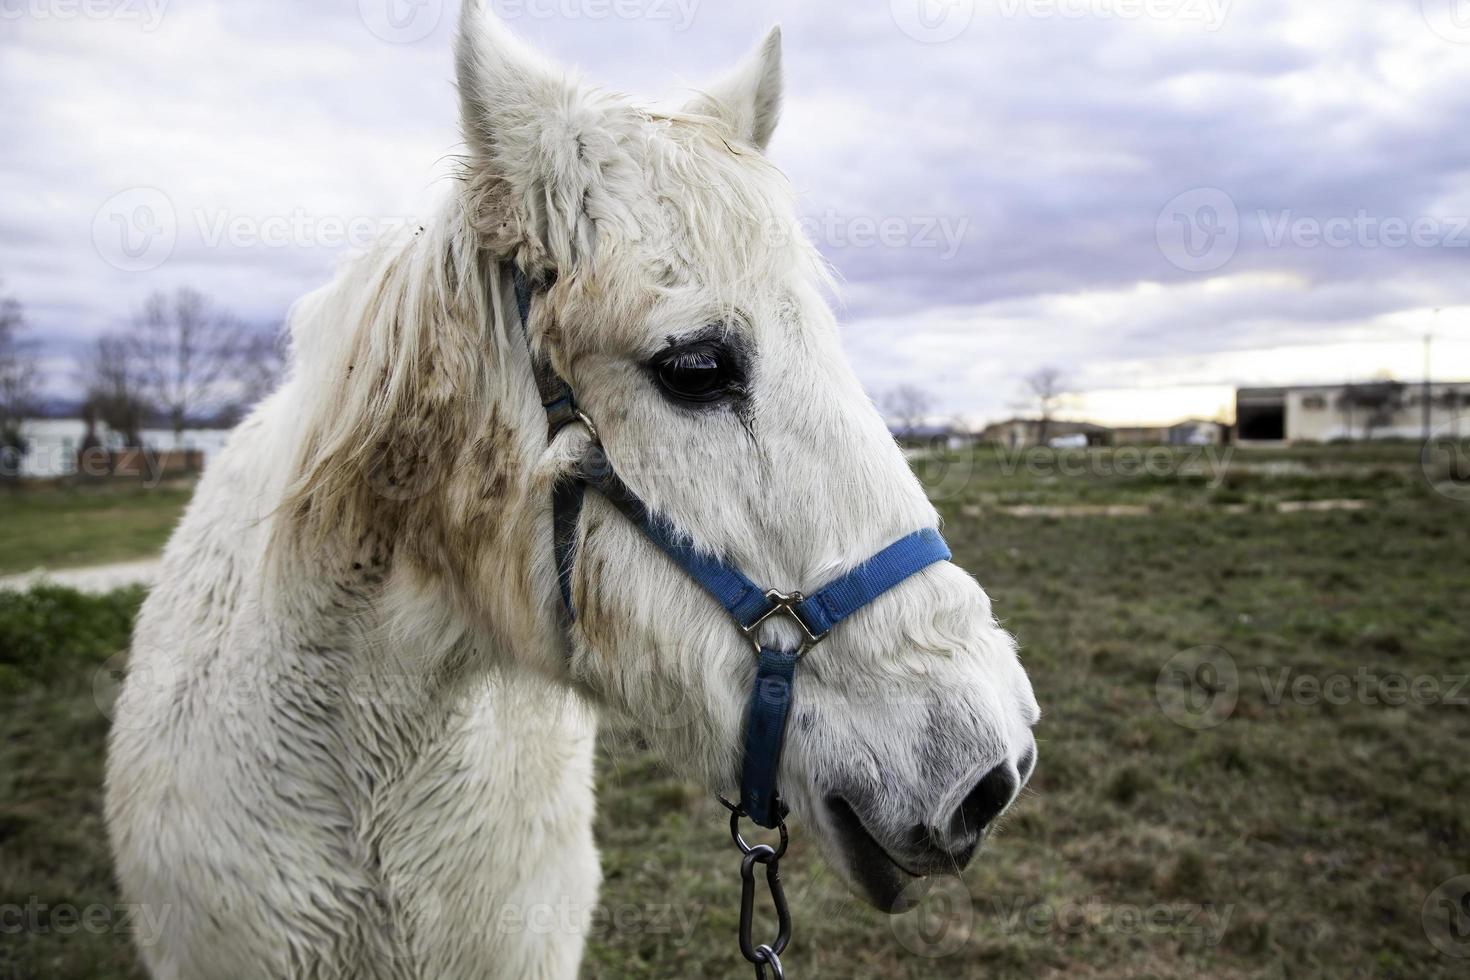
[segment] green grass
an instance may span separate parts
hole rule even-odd
[[[0,574],[24,572],[41,566],[51,569],[107,563],[149,556],[159,550],[166,541],[192,491],[189,487],[168,486],[153,488],[117,488],[107,487],[0,491]]]
[[[1460,977],[1466,964],[1433,948],[1421,910],[1433,888],[1470,870],[1470,820],[1463,802],[1470,782],[1470,710],[1463,703],[1385,704],[1372,697],[1277,697],[1280,682],[1359,677],[1429,679],[1443,696],[1470,670],[1470,506],[1436,495],[1418,473],[1415,447],[1335,447],[1287,453],[1236,453],[1228,482],[1202,487],[1190,477],[1004,474],[984,449],[964,486],[934,487],[956,555],[988,588],[998,613],[1018,637],[1043,709],[1040,765],[1028,792],[962,882],[943,882],[915,916],[887,919],[861,907],[817,860],[801,827],[782,866],[796,921],[787,972],[796,977]],[[138,595],[85,598],[53,590],[0,598],[0,651],[8,682],[0,691],[0,901],[112,902],[98,788],[106,722],[93,697],[93,670],[125,644],[126,620]],[[740,875],[721,809],[703,793],[661,771],[634,737],[607,734],[600,751],[598,834],[607,878],[601,899],[623,925],[600,927],[588,948],[585,977],[748,976],[734,944]],[[0,977],[115,978],[138,976],[122,937],[28,933],[0,940]],[[1172,721],[1175,656],[1204,647],[1224,648],[1238,674],[1215,685],[1235,709],[1215,727],[1199,729]],[[995,501],[1036,496],[1055,504],[1148,501],[1147,517],[1009,517]],[[1264,502],[1300,499],[1370,499],[1366,511],[1278,514]]]

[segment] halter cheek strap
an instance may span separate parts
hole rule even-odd
[[[756,675],[747,715],[739,808],[762,827],[777,827],[786,812],[777,795],[776,782],[797,667],[802,657],[842,621],[924,568],[952,557],[938,530],[924,528],[899,539],[809,596],[761,588],[731,564],[700,551],[665,518],[655,514],[618,478],[589,418],[578,409],[570,386],[532,351],[531,359],[551,438],[565,426],[577,422],[586,425],[593,438],[577,472],[559,482],[553,496],[554,549],[562,598],[569,619],[576,618],[571,595],[571,576],[575,561],[575,536],[586,487],[596,489],[727,611],[756,654]],[[761,645],[756,635],[763,622],[784,614],[800,628],[802,639],[796,651],[785,651]],[[527,330],[532,296],[530,285],[518,267],[511,267],[523,333]]]

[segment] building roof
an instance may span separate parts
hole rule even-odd
[[[1423,384],[1422,380],[1375,379],[1371,380],[1346,381],[1328,384],[1299,384],[1276,386],[1237,387],[1237,397],[1280,397],[1292,392],[1319,392],[1336,391],[1351,387],[1367,387],[1378,385],[1392,384],[1417,387]],[[1470,381],[1431,379],[1431,386],[1465,387],[1470,385]]]

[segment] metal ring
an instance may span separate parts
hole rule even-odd
[[[784,970],[778,955],[770,946],[763,944],[756,948],[757,959],[755,963],[755,968],[757,980],[766,980],[766,966],[770,967],[773,980],[785,980]]]
[[[600,447],[601,443],[600,435],[596,425],[586,413],[579,408],[575,408],[575,413],[576,419],[587,429],[592,441]]]
[[[740,818],[747,815],[743,808],[731,804],[721,796],[721,800],[731,811],[730,828],[732,839],[743,854],[750,854],[755,848],[769,845],[752,845],[745,840],[740,832],[739,825]],[[784,820],[780,820],[777,827],[780,837],[780,842],[778,847],[772,849],[774,853],[773,860],[779,860],[786,852],[789,842],[789,834]]]

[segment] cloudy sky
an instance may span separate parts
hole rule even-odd
[[[845,340],[861,378],[875,394],[911,380],[930,386],[945,412],[992,418],[1012,413],[1024,374],[1054,364],[1086,395],[1077,406],[1113,422],[1217,413],[1233,384],[1421,377],[1424,333],[1433,331],[1436,375],[1470,377],[1470,0],[573,0],[492,0],[513,28],[591,79],[649,100],[675,101],[742,55],[774,21],[784,26],[788,102],[770,152],[799,190],[809,231],[842,274]],[[52,388],[66,388],[68,359],[95,335],[123,324],[151,290],[191,284],[253,321],[277,320],[292,300],[322,282],[352,246],[423,213],[443,192],[457,141],[449,46],[457,0],[0,0],[0,275],[46,346]]]

